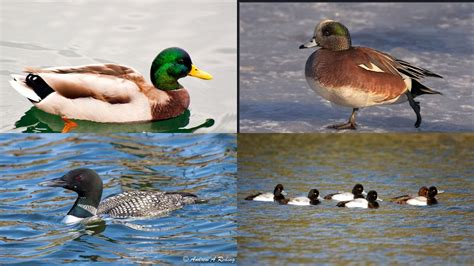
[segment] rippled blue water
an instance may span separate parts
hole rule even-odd
[[[183,261],[183,257],[204,256],[220,256],[235,258],[236,254],[236,144],[235,135],[217,134],[128,134],[110,135],[50,134],[0,134],[0,263],[54,264],[70,262],[77,263],[101,262],[116,263],[178,263]],[[88,167],[98,171],[104,182],[103,197],[129,189],[191,192],[209,201],[203,204],[189,205],[164,217],[133,220],[106,219],[104,224],[85,227],[81,225],[68,226],[59,222],[75,201],[76,194],[61,188],[40,187],[38,183],[60,176],[76,167]]]

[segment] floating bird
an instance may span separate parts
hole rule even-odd
[[[114,218],[145,217],[159,216],[181,208],[186,204],[201,203],[206,201],[198,199],[196,195],[185,192],[136,191],[138,190],[124,192],[110,196],[101,201],[103,186],[102,181],[98,174],[93,170],[86,168],[79,168],[71,171],[59,178],[54,179],[41,183],[42,186],[61,187],[75,192],[79,195],[72,207],[64,218],[62,222],[69,224],[79,223],[85,219],[92,218],[102,215],[108,215]]]
[[[189,107],[190,99],[187,91],[177,80],[189,75],[203,79],[210,80],[212,76],[193,65],[189,54],[181,48],[173,47],[164,50],[158,54],[152,63],[150,73],[152,84],[147,83],[144,77],[133,68],[116,64],[103,64],[68,67],[41,68],[33,68],[29,67],[25,69],[26,75],[12,75],[11,86],[28,99],[36,106],[43,111],[61,116],[66,123],[63,132],[67,132],[78,125],[69,119],[86,120],[107,123],[122,123],[163,120],[179,116]]]
[[[375,209],[379,207],[379,205],[377,202],[378,197],[376,191],[369,191],[366,198],[358,198],[348,201],[344,201],[338,202],[337,206],[339,207],[356,208],[370,208]]]
[[[274,189],[273,193],[268,192],[266,193],[262,193],[260,192],[246,197],[245,200],[262,201],[271,202],[275,201],[282,204],[286,204],[288,199],[285,199],[284,195],[286,194],[284,190],[284,188],[282,184],[277,184]]]
[[[343,201],[347,201],[358,198],[364,198],[363,194],[366,194],[362,185],[361,184],[357,184],[353,187],[352,192],[341,192],[330,194],[325,196],[324,199],[329,200]]]
[[[394,198],[390,201],[400,204],[405,204],[417,206],[424,206],[437,204],[437,200],[436,200],[435,196],[439,193],[436,187],[432,186],[433,187],[428,188],[424,186],[419,189],[418,196],[414,197],[413,197],[406,195]]]
[[[316,189],[311,189],[308,193],[307,197],[298,197],[289,199],[288,203],[286,204],[293,205],[298,205],[302,206],[309,205],[317,205],[320,203],[319,198],[319,191]]]

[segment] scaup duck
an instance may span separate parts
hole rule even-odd
[[[316,189],[311,189],[306,197],[302,197],[290,198],[287,204],[292,205],[306,206],[309,205],[317,205],[320,203],[319,198],[319,191]]]
[[[379,205],[377,201],[377,192],[372,190],[367,193],[367,197],[365,198],[358,198],[348,201],[344,201],[338,202],[337,206],[339,207],[356,208],[368,208],[375,209],[379,207]]]
[[[329,200],[344,201],[348,201],[357,198],[364,198],[363,194],[365,194],[363,186],[361,184],[357,184],[353,187],[352,192],[341,192],[330,194],[325,196],[324,199]]]
[[[271,202],[275,201],[280,203],[285,204],[287,199],[286,200],[284,196],[286,193],[282,184],[277,184],[274,189],[273,193],[266,192],[268,193],[261,193],[261,192],[251,195],[248,196],[244,199],[247,200],[260,201]]]

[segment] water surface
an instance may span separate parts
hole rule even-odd
[[[121,135],[69,134],[0,134],[0,264],[7,263],[46,264],[105,262],[117,264],[146,263],[162,264],[167,263],[182,263],[185,257],[202,256],[220,256],[235,258],[237,246],[236,241],[236,144],[235,135],[217,134],[125,134]],[[60,222],[73,204],[77,194],[60,188],[39,187],[40,182],[61,176],[68,171],[80,167],[88,167],[98,171],[104,182],[103,197],[131,189],[169,191],[187,191],[209,201],[203,204],[188,205],[163,217],[124,220],[109,218],[95,226],[65,225]]]
[[[293,134],[242,134],[238,136],[239,150],[238,206],[239,210],[238,261],[243,264],[341,264],[356,263],[381,265],[396,264],[473,265],[474,229],[474,182],[474,134],[423,134]],[[261,191],[270,192],[277,183],[282,183],[289,197],[305,196],[311,188],[317,188],[322,196],[340,191],[350,191],[356,183],[364,184],[365,191],[376,190],[383,201],[378,209],[350,209],[336,207],[336,202],[325,200],[318,206],[294,206],[244,200],[245,196]],[[399,205],[388,202],[389,198],[406,194],[416,194],[420,186],[433,186],[446,192],[437,196],[439,204],[425,207]]]

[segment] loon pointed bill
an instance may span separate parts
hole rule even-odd
[[[54,187],[61,187],[76,192],[78,196],[73,206],[69,211],[63,221],[64,223],[71,224],[80,222],[85,219],[95,217],[101,215],[108,215],[113,218],[149,217],[154,216],[158,216],[183,207],[184,205],[202,202],[196,195],[185,192],[138,191],[130,191],[124,192],[110,196],[101,201],[103,189],[103,184],[99,175],[93,170],[86,168],[78,168],[69,172],[62,177],[43,182],[39,185]]]

